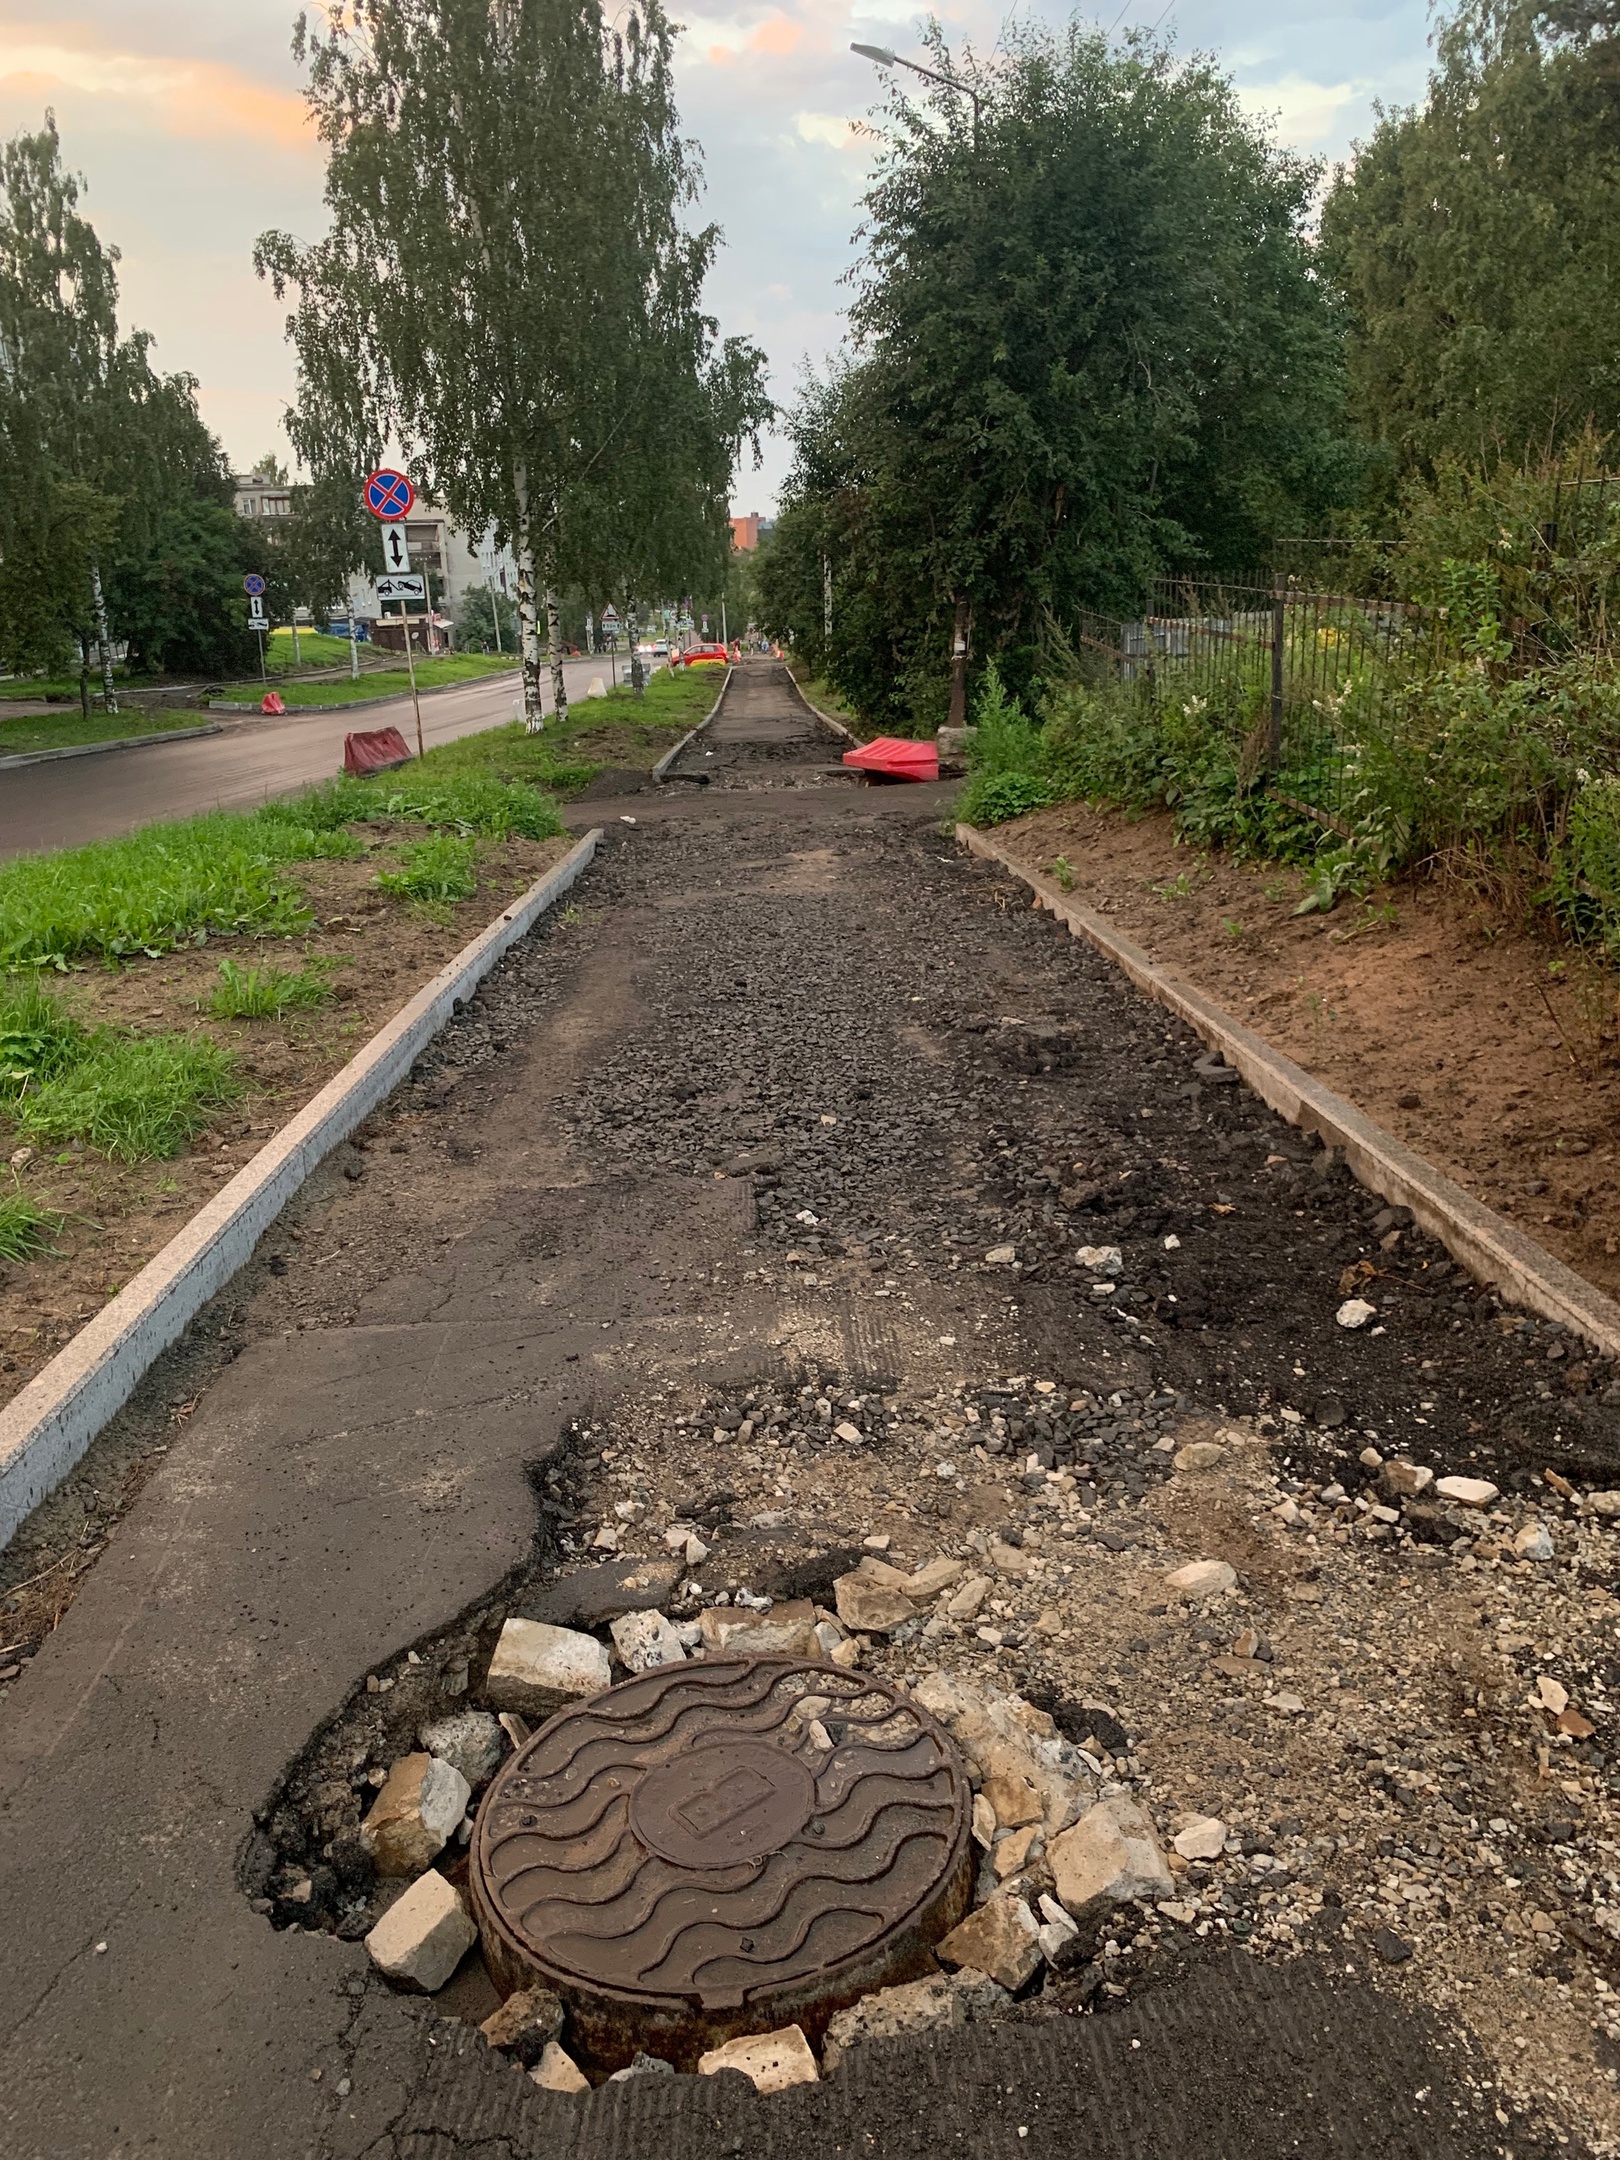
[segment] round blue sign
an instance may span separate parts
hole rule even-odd
[[[261,575],[254,572],[244,577],[243,586],[246,593],[251,596],[262,596],[266,590],[266,579]]]

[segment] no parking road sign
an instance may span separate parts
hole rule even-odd
[[[266,590],[266,580],[261,574],[251,573],[243,578],[243,589],[251,597],[262,596]]]
[[[417,497],[414,485],[405,474],[390,468],[379,468],[370,475],[365,485],[365,502],[373,515],[384,521],[396,521],[407,517]]]

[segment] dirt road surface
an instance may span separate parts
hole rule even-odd
[[[1423,1544],[1332,1499],[1364,1448],[1489,1475],[1517,1507],[1528,1467],[1599,1473],[1616,1462],[1615,1377],[1495,1309],[1328,1160],[1199,1063],[1199,1047],[939,830],[948,790],[854,787],[768,663],[736,682],[721,727],[684,760],[712,781],[591,805],[611,840],[568,913],[513,951],[391,1104],[317,1178],[8,1557],[47,1566],[110,1453],[147,1453],[153,1474],[48,1635],[0,1692],[0,2148],[15,2159],[514,2160],[516,2156],[938,2160],[938,2155],[1498,2155],[1614,2148],[1599,1885],[1586,1843],[1610,1805],[1602,1746],[1559,1739],[1552,1784],[1508,1703],[1441,1654],[1514,1600],[1604,1598],[1592,1526],[1554,1521],[1561,1561],[1534,1575],[1488,1556],[1513,1527],[1441,1523]],[[736,2077],[641,2076],[578,2099],[539,2090],[475,2030],[494,2000],[474,1958],[437,1998],[396,1995],[367,1964],[360,1904],[309,1928],[284,1924],[330,1891],[306,1810],[348,1820],[513,1598],[621,1552],[663,1552],[666,1524],[702,1522],[702,1595],[780,1594],[879,1546],[908,1567],[958,1552],[996,1578],[971,1613],[870,1641],[871,1664],[909,1681],[936,1663],[1000,1695],[1023,1689],[1170,1830],[1177,1806],[1226,1818],[1230,1858],[1181,1868],[1176,1901],[1121,1919],[1084,1974],[1052,1972],[999,2021],[855,2048],[833,2077],[765,2100]],[[1182,1561],[1226,1556],[1241,1573],[1231,1599],[1188,1605],[1163,1584]],[[1345,1271],[1370,1252],[1377,1330],[1337,1325]],[[1554,1846],[1515,1813],[1544,1789],[1567,1815]],[[1214,1446],[1206,1485],[1173,1461],[1190,1437]],[[1513,1930],[1519,1890],[1547,1923]]]
[[[345,733],[397,725],[414,749],[416,720],[410,696],[353,712],[290,712],[278,717],[224,718],[221,734],[33,765],[0,774],[0,857],[112,837],[154,820],[186,817],[216,808],[241,809],[331,777],[341,768]],[[516,677],[499,677],[423,697],[423,739],[431,745],[494,726],[512,717],[517,695]],[[568,662],[565,671],[570,698],[583,694],[591,678],[605,672],[604,660]],[[544,688],[546,710],[552,709],[549,679]]]

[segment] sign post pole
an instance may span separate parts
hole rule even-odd
[[[401,618],[404,629],[405,651],[415,714],[419,759],[425,755],[422,720],[419,696],[414,668],[408,602],[401,600]]]
[[[403,520],[407,518],[416,500],[416,489],[408,477],[394,468],[380,467],[366,479],[365,505],[383,526],[383,551],[387,574],[379,585],[379,599],[385,606],[387,594],[391,591],[390,577],[403,584],[401,573],[409,573],[409,550]],[[418,689],[415,674],[407,591],[399,591],[400,613],[416,723],[419,758],[426,755]],[[424,584],[423,597],[428,598]]]

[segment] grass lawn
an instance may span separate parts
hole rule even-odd
[[[345,675],[316,681],[287,681],[276,677],[271,684],[289,708],[348,704],[356,701],[409,695],[410,676],[403,664],[364,673],[357,679]],[[417,660],[416,675],[418,689],[436,688],[514,672],[515,661],[494,656],[453,654]],[[256,709],[264,694],[262,685],[239,683],[230,685],[223,695],[247,709]]]
[[[208,714],[197,711],[150,711],[130,709],[113,716],[93,710],[87,720],[77,706],[57,714],[5,719],[0,708],[0,757],[166,732],[208,724]]]
[[[647,771],[678,738],[697,725],[712,708],[725,677],[719,667],[661,671],[652,678],[639,702],[630,688],[621,685],[601,698],[573,700],[565,725],[549,722],[539,735],[529,735],[518,722],[466,736],[428,751],[421,770],[437,775],[486,773],[507,781],[526,781],[558,795],[576,794],[606,769]]]
[[[859,733],[861,729],[857,716],[832,686],[825,679],[812,678],[802,663],[790,663],[790,670],[805,696],[813,706],[830,717],[838,719]]]

